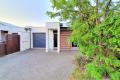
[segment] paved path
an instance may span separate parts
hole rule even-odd
[[[0,80],[67,80],[69,75],[73,69],[74,67],[73,63],[72,65],[72,60],[76,52],[67,52],[55,53],[57,52],[46,53],[42,50],[34,49],[30,50],[28,50],[23,52],[17,53],[0,58]]]

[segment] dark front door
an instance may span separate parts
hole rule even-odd
[[[57,47],[57,31],[54,31],[54,47]]]
[[[46,34],[44,33],[33,33],[33,47],[36,48],[45,48],[46,46]]]

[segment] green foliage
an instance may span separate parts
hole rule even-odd
[[[72,41],[75,41],[78,45],[80,50],[84,56],[86,56],[90,59],[93,61],[86,63],[85,68],[86,72],[90,75],[97,80],[101,80],[104,77],[108,77],[112,79],[113,80],[118,80],[120,79],[120,75],[117,74],[120,74],[120,60],[114,55],[116,54],[120,54],[119,50],[120,48],[120,24],[119,19],[120,21],[120,16],[111,16],[113,17],[109,17],[99,25],[96,27],[92,28],[91,32],[89,28],[88,32],[87,29],[82,30],[82,29],[77,32],[78,28],[78,27],[75,29],[75,27],[72,27],[73,32],[71,37]],[[102,34],[102,38],[98,36],[99,32],[103,33]],[[102,46],[100,46],[98,45],[99,41],[102,41]],[[84,60],[79,57],[77,60],[79,59],[83,62],[85,63]],[[79,25],[80,27],[81,25],[81,24]],[[81,62],[80,61],[76,61],[79,62]],[[76,25],[75,23],[74,26]],[[87,32],[82,32],[85,31]],[[78,25],[78,23],[76,24]],[[96,50],[97,48],[97,52]],[[85,59],[85,57],[83,58]]]
[[[70,41],[75,43],[78,47],[80,50],[80,56],[76,57],[75,62],[76,65],[80,68],[79,70],[83,69],[83,73],[79,73],[78,70],[73,73],[77,72],[75,73],[79,74],[74,76],[74,78],[76,77],[75,76],[80,78],[80,79],[74,79],[76,80],[90,80],[92,77],[92,80],[101,80],[105,78],[109,78],[111,80],[120,80],[120,3],[115,3],[111,2],[114,0],[100,0],[99,4],[98,2],[98,7],[91,4],[91,1],[91,0],[51,0],[53,9],[54,9],[54,12],[49,11],[47,12],[50,17],[52,18],[56,17],[60,17],[60,20],[64,21],[68,20],[70,24],[70,29],[71,27],[72,33],[70,39]],[[79,75],[84,74],[83,76],[86,78],[82,79],[79,77]],[[96,1],[97,0],[93,0],[92,1]],[[98,11],[96,10],[99,9]],[[99,23],[98,21],[99,19]]]

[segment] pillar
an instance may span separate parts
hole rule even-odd
[[[57,52],[60,52],[60,27],[58,27],[58,47]]]
[[[49,39],[48,35],[49,36],[48,28],[46,28],[46,52],[48,52],[49,46],[49,42],[48,37]]]
[[[2,36],[1,32],[2,32],[0,29],[0,42],[2,41],[2,37],[1,34]]]

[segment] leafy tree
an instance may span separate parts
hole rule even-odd
[[[116,2],[115,3],[116,0],[51,0],[53,11],[49,11],[47,12],[48,14],[51,18],[58,17],[59,17],[60,20],[69,22],[70,29],[72,30],[72,35],[71,33],[70,41],[77,45],[80,50],[80,57],[78,57],[77,62],[79,64],[79,68],[82,68],[83,72],[84,73],[89,75],[92,80],[101,80],[105,78],[108,78],[112,80],[120,80],[120,37],[120,0],[119,0]]]

